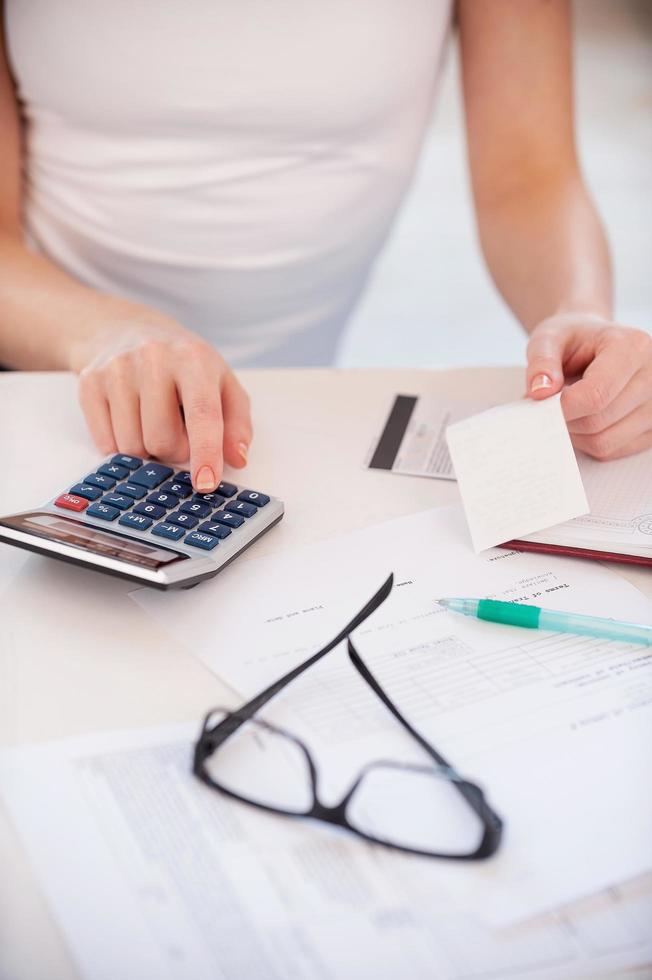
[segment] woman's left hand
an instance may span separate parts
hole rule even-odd
[[[564,313],[547,318],[533,330],[527,349],[527,394],[538,401],[563,389],[561,403],[574,446],[599,460],[614,459],[652,447],[652,337],[642,330],[626,327],[595,315]]]

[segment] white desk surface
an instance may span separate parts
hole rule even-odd
[[[195,658],[170,641],[127,596],[130,584],[0,544],[0,746],[101,730],[200,719],[207,705],[219,702],[224,688]],[[241,561],[329,535],[457,500],[455,483],[369,471],[362,466],[367,451],[394,393],[433,394],[461,398],[510,400],[523,394],[523,371],[515,368],[448,371],[386,371],[285,370],[241,372],[252,398],[255,434],[249,466],[237,480],[281,496],[286,502],[286,518],[248,551]],[[97,458],[76,403],[76,379],[65,373],[0,373],[0,515],[40,504],[95,464]],[[0,812],[0,977],[4,980],[72,980],[77,974],[8,819]],[[652,597],[652,578],[644,570],[619,570]]]

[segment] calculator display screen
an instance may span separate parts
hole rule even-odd
[[[2,523],[9,526],[83,550],[154,570],[189,556],[184,554],[136,540],[69,518],[60,518],[56,515],[47,513],[29,513],[3,518]]]

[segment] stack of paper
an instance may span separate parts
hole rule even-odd
[[[652,738],[652,652],[632,645],[523,630],[469,620],[437,607],[436,597],[460,594],[539,602],[550,607],[651,622],[651,605],[635,588],[598,565],[495,550],[476,555],[462,545],[467,531],[461,508],[446,508],[388,522],[292,553],[233,565],[213,581],[189,593],[134,592],[136,601],[246,699],[264,687],[334,636],[393,570],[397,584],[388,600],[355,634],[357,649],[405,714],[462,773],[479,782],[507,825],[502,850],[488,862],[462,865],[393,854],[328,827],[260,813],[211,793],[190,774],[191,750],[198,725],[119,734],[3,753],[0,771],[1,790],[85,980],[237,977],[452,980],[512,976],[531,978],[591,977],[652,961],[649,921],[652,915],[652,799],[646,752]],[[305,739],[320,762],[322,795],[333,800],[366,762],[381,757],[415,761],[419,753],[354,670],[341,646],[294,683],[264,714]]]
[[[0,764],[0,786],[83,980],[216,980],[400,980],[493,980],[510,976],[525,980],[596,977],[652,961],[652,876],[646,876],[518,927],[497,931],[453,906],[446,884],[437,877],[440,865],[392,855],[325,828],[263,815],[213,794],[188,773],[195,727],[179,726],[90,737],[5,753]]]

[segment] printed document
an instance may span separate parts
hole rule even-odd
[[[652,653],[647,647],[484,623],[443,610],[434,600],[444,596],[491,597],[640,622],[652,622],[652,605],[635,587],[597,564],[494,549],[475,556],[463,543],[466,531],[460,507],[449,507],[417,514],[330,539],[308,548],[233,565],[214,580],[190,592],[171,594],[139,589],[132,597],[166,629],[245,699],[252,696],[319,649],[349,621],[392,571],[397,582],[390,597],[354,635],[358,650],[403,712],[461,772],[480,783],[507,824],[503,844],[497,856],[481,864],[437,866],[438,880],[465,905],[501,924],[533,915],[652,869],[652,793],[648,776],[648,749],[652,741]],[[282,709],[287,726],[304,738],[324,765],[324,792],[336,794],[366,762],[381,757],[424,761],[353,669],[343,644],[296,681],[265,712],[265,718]]]
[[[437,873],[437,862],[424,874],[424,862],[387,852],[321,826],[259,813],[210,791],[190,775],[191,744],[197,727],[183,725],[97,735],[0,753],[0,791],[83,980],[394,980],[492,980],[508,976],[526,980],[592,980],[606,971],[619,972],[652,962],[652,876],[647,875],[518,927],[493,932],[475,918],[458,912]]]
[[[496,407],[448,426],[447,440],[474,547],[479,551],[588,513],[589,507],[558,395],[539,402],[526,399]]]

